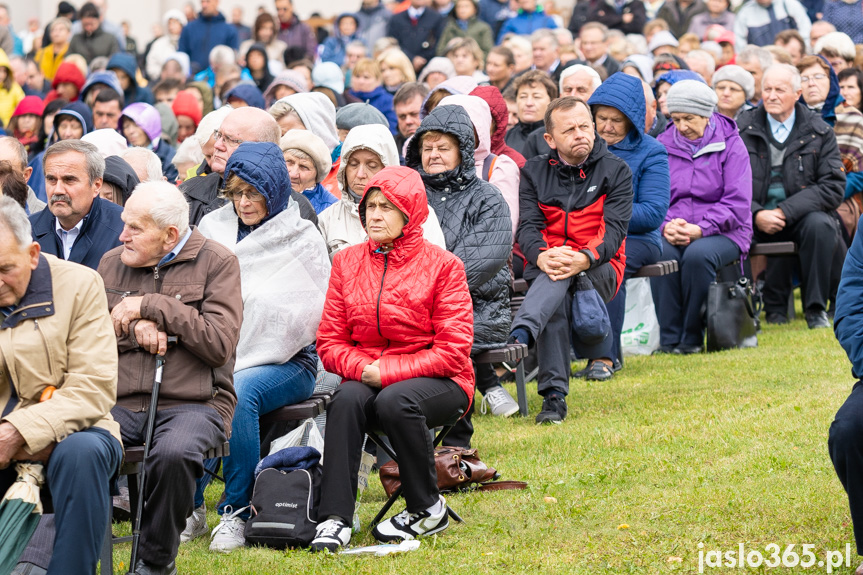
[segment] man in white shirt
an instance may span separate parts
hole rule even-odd
[[[99,197],[105,165],[104,160],[96,147],[90,143],[79,140],[64,140],[53,145],[46,150],[43,160],[48,208],[30,217],[34,240],[40,244],[43,252],[96,269],[102,256],[106,252],[120,244],[119,236],[123,228],[121,217],[122,207]]]

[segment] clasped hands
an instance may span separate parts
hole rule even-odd
[[[763,232],[771,235],[783,230],[786,224],[786,219],[783,211],[779,208],[768,210],[761,210],[756,213],[755,218],[755,224],[758,229]]]
[[[142,297],[125,297],[112,310],[111,315],[116,337],[128,335],[132,321],[138,320],[135,324],[133,330],[135,339],[139,346],[152,354],[165,355],[168,346],[167,342],[168,334],[159,330],[157,325],[153,320],[142,319],[141,312]]]
[[[0,469],[5,469],[13,461],[47,461],[54,448],[57,443],[52,443],[46,448],[35,454],[31,454],[25,451],[24,447],[26,443],[23,437],[11,423],[5,422],[0,423]]]
[[[361,378],[361,382],[373,388],[381,388],[382,386],[380,367],[380,359],[378,359],[364,367]]]
[[[702,238],[703,233],[700,227],[694,224],[690,224],[681,218],[675,218],[668,222],[665,226],[663,231],[663,235],[670,244],[676,246],[687,246],[694,240]]]
[[[537,265],[541,270],[547,274],[552,281],[557,281],[566,279],[590,268],[590,260],[587,255],[582,252],[576,250],[569,245],[562,246],[551,248],[541,253],[537,259]]]

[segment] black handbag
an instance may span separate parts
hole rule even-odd
[[[709,287],[706,310],[707,339],[706,348],[708,352],[729,349],[757,347],[757,334],[760,329],[761,296],[747,277],[741,277],[736,281],[725,281],[713,282]]]

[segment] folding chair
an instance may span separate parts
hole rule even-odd
[[[387,454],[390,458],[398,464],[398,459],[392,447],[384,440],[382,435],[377,431],[368,430],[366,434],[368,438]],[[399,485],[373,520],[371,524],[372,527],[378,524],[401,495],[403,489],[402,485]],[[458,421],[464,414],[464,410],[459,410],[455,417],[443,425],[440,430],[435,436],[433,442],[433,448],[438,446]],[[462,518],[447,504],[447,513],[455,522],[463,522]]]

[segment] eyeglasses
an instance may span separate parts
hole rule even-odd
[[[213,131],[214,144],[217,141],[222,138],[225,142],[233,147],[237,147],[244,142],[244,140],[233,138],[224,134],[217,129]]]
[[[820,81],[826,79],[828,75],[821,73],[819,73],[812,76],[802,76],[801,79],[802,83],[807,84],[811,81]]]
[[[223,190],[223,196],[231,202],[238,202],[243,198],[253,203],[260,203],[265,201],[264,196],[258,192],[254,191],[248,191],[238,192]]]

